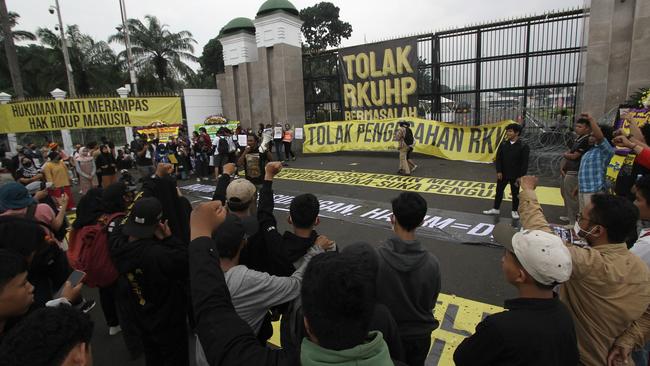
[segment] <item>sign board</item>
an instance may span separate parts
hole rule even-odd
[[[417,117],[418,98],[417,77],[418,68],[417,63],[417,37],[411,37],[341,49],[338,54],[342,89],[344,120],[371,120],[406,117]]]

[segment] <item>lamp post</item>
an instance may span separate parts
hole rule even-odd
[[[49,11],[53,15],[55,11],[58,18],[60,35],[61,37],[61,43],[65,66],[69,92],[71,97],[76,97],[76,89],[74,83],[72,66],[71,66],[66,37],[65,35],[59,2],[58,0],[55,0],[55,6],[50,6]]]
[[[133,59],[130,41],[129,30],[127,24],[127,18],[125,5],[124,0],[119,0],[122,22],[122,30],[124,33],[126,50],[127,52],[127,63],[129,71],[130,79],[134,94],[137,98],[138,94],[139,96],[137,84],[137,79],[135,71],[133,64]]]

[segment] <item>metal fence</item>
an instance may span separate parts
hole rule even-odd
[[[582,9],[572,10],[445,31],[418,36],[418,71],[419,117],[465,125],[476,125],[500,121],[506,119],[521,120],[533,118],[546,127],[562,126],[572,120],[578,98],[582,59],[584,51],[583,40],[585,22],[589,11]],[[303,55],[303,64],[306,119],[307,123],[342,119],[341,95],[337,61],[337,50],[312,55]]]

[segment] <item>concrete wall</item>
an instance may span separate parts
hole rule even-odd
[[[193,131],[195,125],[203,124],[205,118],[211,115],[224,114],[221,97],[221,90],[215,89],[183,89],[185,109],[188,127],[188,131]]]
[[[640,88],[650,86],[650,27],[650,0],[591,0],[591,6],[587,44],[586,66],[584,82],[582,110],[592,113],[597,119],[626,101],[627,97]]]

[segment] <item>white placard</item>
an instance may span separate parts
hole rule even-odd
[[[297,139],[303,139],[303,128],[296,128],[295,130],[295,134],[294,138]]]
[[[283,128],[281,127],[274,127],[274,139],[281,139],[283,136]]]
[[[242,146],[247,146],[247,135],[237,135],[237,140],[239,145]]]

